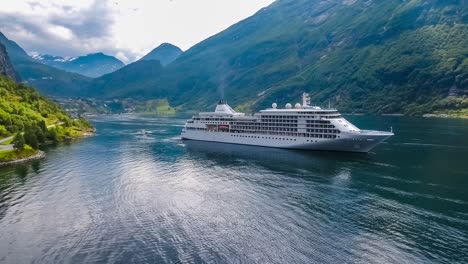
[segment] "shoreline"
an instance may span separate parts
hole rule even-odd
[[[38,153],[35,154],[31,156],[25,158],[8,161],[4,162],[0,162],[0,167],[10,165],[12,165],[29,161],[40,159],[45,157],[46,156],[45,152],[39,150]]]
[[[468,116],[464,115],[448,114],[425,114],[421,117],[428,118],[438,118],[455,119],[468,119]]]
[[[38,150],[39,151],[35,154],[25,158],[18,159],[7,161],[0,162],[0,167],[8,166],[9,165],[13,165],[30,161],[39,159],[47,157],[44,151]],[[80,137],[69,137],[64,139],[64,140],[68,140],[67,139],[72,141],[92,137],[96,135],[96,131],[95,130],[91,132],[84,132],[82,136]],[[51,143],[51,142],[46,143],[46,145],[52,144]]]

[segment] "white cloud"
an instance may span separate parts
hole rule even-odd
[[[16,41],[29,52],[35,52],[66,56],[74,56],[97,52],[102,52],[112,55],[117,56],[125,62],[136,60],[163,42],[173,43],[185,50],[208,37],[253,14],[261,8],[273,2],[273,0],[158,0],[151,1],[145,0],[64,0],[60,1],[16,0],[14,1],[0,1],[0,30],[10,38]]]
[[[49,33],[55,36],[64,40],[72,40],[73,36],[73,34],[71,30],[63,26],[51,25],[47,30]]]

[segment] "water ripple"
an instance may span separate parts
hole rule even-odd
[[[426,136],[435,136],[443,129],[434,129],[429,133],[413,135],[409,126],[399,134],[400,141],[390,142],[368,155],[355,155],[336,153],[313,153],[208,143],[200,144],[181,141],[179,135],[184,120],[123,115],[96,118],[95,123],[99,132],[97,136],[69,145],[48,150],[46,159],[37,163],[0,170],[0,236],[5,243],[0,243],[0,262],[11,263],[33,262],[38,263],[239,263],[339,263],[343,262],[386,263],[446,263],[467,262],[468,228],[468,183],[463,174],[465,161],[458,154],[466,152],[466,145],[454,146],[442,136],[429,145]],[[468,126],[452,126],[454,135],[463,135]],[[404,139],[417,140],[418,144],[406,144]],[[419,152],[423,145],[425,153]]]

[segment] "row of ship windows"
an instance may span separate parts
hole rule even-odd
[[[260,130],[287,131],[298,131],[298,127],[293,128],[277,127],[254,126],[256,127],[246,126],[231,126],[232,131],[233,130]],[[336,128],[333,126],[307,126],[307,131],[313,132],[326,130],[327,131],[332,131],[329,133],[337,133],[340,131],[333,128]]]
[[[321,118],[330,119],[335,119],[342,118],[342,116],[340,115],[335,115],[329,116],[325,115],[315,116],[266,116],[262,115],[261,118],[264,119],[303,119],[317,119]]]
[[[257,133],[262,134],[267,133],[271,135],[284,136],[302,137],[317,138],[327,138],[332,139],[339,138],[341,137],[335,134],[321,134],[326,132],[321,132],[313,134],[314,133],[289,133],[277,131],[257,131]],[[226,130],[208,130],[200,128],[185,128],[188,130],[192,130],[207,131],[212,132],[227,133],[230,131]],[[244,131],[231,130],[230,132],[233,133],[239,133],[240,135],[232,135],[230,136],[241,137],[262,138],[268,138],[270,137],[249,136],[241,135]],[[247,133],[253,133],[251,132],[246,132]]]
[[[308,137],[319,138],[327,138],[334,139],[338,137],[339,139],[339,136],[335,135],[319,134],[308,134],[307,138]]]
[[[231,127],[235,128],[239,128],[256,129],[260,129],[268,127],[296,127],[294,128],[298,127],[298,125],[280,124],[271,124],[273,125],[267,124],[262,124],[262,126],[258,126],[258,124],[231,124]],[[335,128],[335,126],[333,125],[305,125],[305,127],[310,128]]]
[[[230,135],[231,137],[250,138],[265,139],[269,139],[284,140],[297,141],[296,139],[286,138],[271,137],[259,136],[238,135]],[[314,135],[309,135],[306,137],[319,138],[324,138],[335,139],[338,137],[339,139],[339,136],[333,135],[328,135],[316,134],[312,134]],[[312,142],[315,140],[307,140],[307,142]],[[316,140],[315,142],[317,142]]]
[[[261,124],[261,127],[297,127],[297,124]],[[260,127],[259,124],[233,124],[230,126],[235,127],[243,126],[252,127]]]
[[[311,124],[330,124],[330,121],[326,120],[306,120],[306,123]]]
[[[319,114],[323,115],[325,113],[321,112],[297,112],[297,114],[303,114],[307,115],[314,114]],[[332,112],[334,111],[326,113],[330,115],[336,115],[339,113],[336,111]]]
[[[277,124],[282,123],[286,123],[290,124],[292,123],[297,124],[298,122],[298,120],[273,120],[263,119],[259,122],[266,123],[273,123]]]
[[[297,139],[283,138],[266,137],[256,136],[239,135],[229,135],[232,137],[250,138],[267,139],[285,140],[293,141],[297,141]]]
[[[332,130],[316,129],[307,129],[306,132],[311,133],[332,133],[337,134],[341,133],[341,131],[333,129]]]
[[[285,118],[315,118],[319,117],[330,118],[341,118],[341,115],[336,113],[332,113],[328,114],[318,113],[315,115],[309,115],[312,113],[297,113],[302,115],[259,115],[260,117],[265,118],[272,118],[276,119]]]
[[[298,123],[297,120],[293,120],[295,121],[275,122],[277,121],[268,122],[262,121],[262,124],[268,124],[283,125],[283,126],[287,125],[296,124]],[[258,123],[254,120],[251,122],[239,122],[231,121],[230,124],[233,125],[253,125]],[[314,122],[309,120],[305,123],[312,124],[324,124],[322,125],[330,124],[330,122],[328,121],[322,121],[318,120]],[[202,121],[196,123],[209,124],[227,124],[225,123],[220,123],[220,121]],[[195,122],[193,121],[188,121],[187,123],[193,124]]]
[[[193,120],[198,121],[231,121],[234,119],[220,118],[192,118]]]
[[[298,124],[298,122],[297,120],[291,121],[278,122],[274,121],[270,122],[260,121],[258,122],[254,120],[250,122],[230,122],[230,124],[235,125],[249,125],[266,124],[264,125],[273,124],[288,124],[286,125]]]
[[[262,121],[266,121],[270,120],[270,121],[274,120],[278,121],[281,120],[288,121],[295,120],[299,119],[299,116],[267,116],[262,115],[260,117]],[[233,118],[192,118],[191,122],[192,121],[209,121],[213,122],[226,121],[234,121]],[[320,116],[321,118],[330,119],[337,119],[342,117],[340,116]],[[319,117],[317,116],[300,116],[302,118],[316,119]],[[311,121],[321,121],[319,120],[307,120],[308,122]]]
[[[340,134],[341,132],[341,131],[334,129],[307,129],[306,132],[309,133],[323,133],[336,134]],[[257,129],[254,131],[263,132],[275,131],[278,132],[298,132],[298,130],[296,129]],[[243,132],[246,130],[244,129],[237,129],[233,128],[232,130],[231,128],[231,132]]]
[[[295,125],[290,125],[286,126],[282,125],[261,125],[255,124],[257,125],[232,125],[229,127],[237,128],[254,129],[272,128],[296,128],[299,126]]]
[[[285,128],[267,127],[248,127],[238,126],[234,126],[230,129],[233,130],[248,130],[269,131],[296,131],[299,129],[295,128]]]
[[[284,125],[291,124],[296,124],[299,122],[296,120],[292,120],[294,121],[287,121],[281,122],[275,121],[267,122],[263,121],[260,123],[264,124],[266,123],[269,124],[273,124]],[[258,122],[254,120],[253,120],[249,122],[241,122],[231,121],[230,124],[233,125],[253,125],[258,124]],[[330,124],[330,121],[314,120],[316,121],[307,120],[306,124],[319,124],[326,125]],[[221,124],[223,123],[215,122],[203,122],[203,121],[199,123],[202,123],[207,124],[205,123],[212,124]],[[193,123],[193,121],[189,121],[188,123]]]
[[[226,123],[220,123],[219,121],[215,122],[208,122],[210,121],[206,122],[200,121],[202,122],[198,122],[196,123],[209,124],[228,124]],[[186,123],[195,123],[193,121],[189,121]]]
[[[285,116],[269,115],[261,115],[260,117],[263,119],[298,119],[298,116]]]
[[[298,120],[298,118],[272,118],[262,117],[261,120],[272,120],[279,121],[283,120],[281,121],[294,120]]]
[[[253,130],[260,133],[263,132],[268,132],[272,131],[281,132],[298,132],[298,128],[282,128],[260,127],[252,127],[233,126],[230,130],[232,132],[236,132],[240,133],[246,131]],[[337,134],[341,133],[341,131],[336,129],[306,129],[307,134],[308,133],[328,133]],[[213,129],[209,129],[209,131],[216,131],[220,130],[224,131],[228,131],[229,129],[225,128],[221,129],[215,129],[217,128]],[[198,130],[204,130],[203,128],[199,128]],[[191,129],[193,128],[189,128],[187,129]]]
[[[333,125],[306,125],[307,128],[335,128],[335,126]]]

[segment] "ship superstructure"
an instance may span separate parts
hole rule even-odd
[[[222,99],[218,104],[214,112],[203,112],[187,121],[181,135],[183,140],[195,140],[270,147],[315,150],[362,152],[368,152],[379,143],[392,136],[393,132],[361,130],[348,121],[335,109],[323,109],[317,106],[310,105],[310,96],[304,92],[302,104],[298,103],[294,106],[287,104],[284,109],[279,109],[275,102],[270,109],[266,109],[252,115],[236,112]]]

